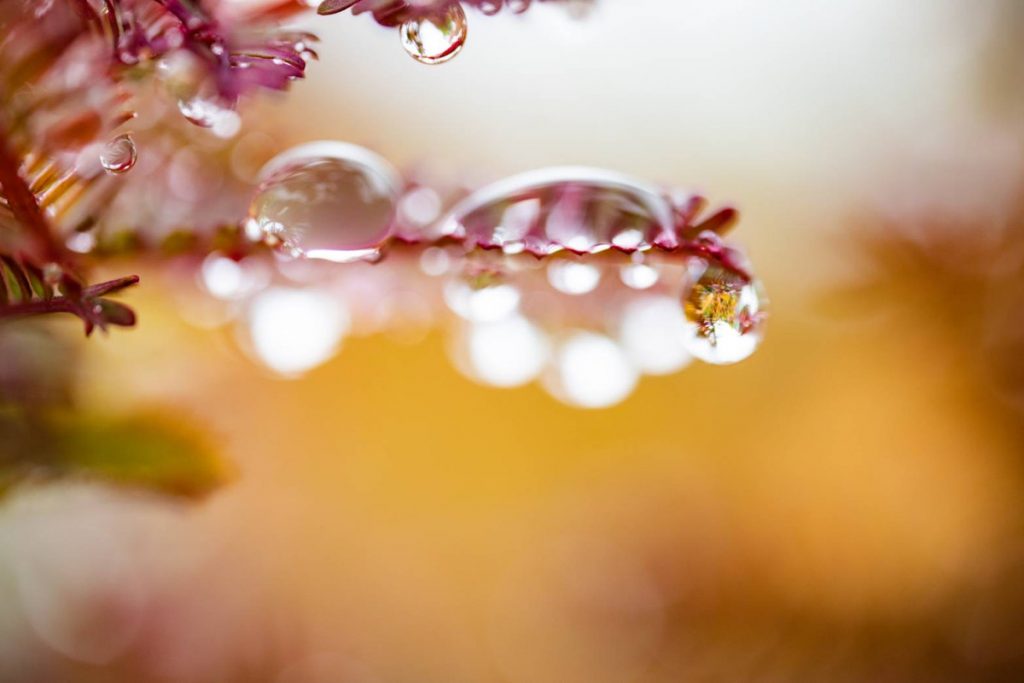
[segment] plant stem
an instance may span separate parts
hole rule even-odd
[[[55,238],[48,221],[38,204],[34,195],[20,173],[20,159],[10,143],[6,122],[0,117],[0,184],[13,215],[26,230],[32,256],[42,263],[52,262],[62,264],[67,260],[67,253],[63,246]]]

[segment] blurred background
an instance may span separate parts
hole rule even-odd
[[[505,391],[477,385],[454,369],[443,331],[352,337],[332,360],[295,381],[276,378],[241,354],[230,330],[192,325],[180,312],[172,275],[150,266],[130,301],[140,313],[140,327],[81,343],[74,322],[60,321],[82,357],[78,403],[116,413],[144,407],[196,426],[233,467],[233,482],[195,505],[83,482],[20,487],[0,503],[0,680],[339,683],[672,683],[695,681],[1015,681],[1024,669],[1024,8],[1018,0],[779,0],[602,0],[581,17],[543,3],[521,16],[469,13],[469,40],[459,58],[432,69],[408,59],[394,32],[346,14],[306,21],[321,37],[320,60],[286,97],[253,104],[242,118],[281,127],[274,148],[326,137],[369,146],[401,167],[453,183],[473,183],[547,165],[591,164],[702,192],[743,210],[735,237],[746,246],[772,300],[764,344],[752,358],[732,367],[694,366],[670,376],[643,378],[630,398],[611,408],[587,412],[558,403],[535,385]]]

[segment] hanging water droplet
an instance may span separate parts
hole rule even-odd
[[[401,42],[407,53],[419,62],[425,64],[441,64],[455,57],[463,48],[467,34],[467,22],[465,14],[459,3],[451,3],[442,12],[420,16],[405,22],[399,28]]]
[[[496,321],[515,313],[518,308],[521,296],[518,289],[506,281],[502,274],[493,270],[472,267],[447,282],[443,293],[446,304],[454,313],[467,320],[483,322]]]
[[[186,119],[197,126],[210,129],[216,137],[231,138],[240,130],[241,120],[238,114],[233,109],[222,105],[213,99],[198,96],[188,99],[182,99],[178,101],[178,109]]]
[[[687,350],[694,356],[704,362],[721,365],[734,363],[745,359],[754,352],[762,339],[765,314],[758,284],[746,281],[717,265],[711,264],[704,267],[703,272],[685,295],[683,301],[689,332],[686,341]]]
[[[419,261],[421,271],[425,274],[432,277],[438,277],[447,274],[451,266],[452,260],[447,250],[442,247],[429,247],[422,252]]]
[[[376,258],[391,233],[396,205],[402,185],[400,176],[384,159],[366,149],[343,143],[324,141],[302,145],[275,157],[261,170],[262,181],[250,205],[247,234],[278,248],[288,255],[343,263]]]
[[[651,288],[658,282],[660,275],[658,270],[653,266],[640,262],[635,262],[622,267],[620,271],[620,278],[624,284],[632,289],[642,290]]]
[[[351,323],[349,311],[336,298],[315,290],[284,288],[272,288],[258,295],[251,303],[248,311],[246,344],[253,355],[270,369],[286,377],[297,377],[329,360],[337,353]]]
[[[339,13],[355,5],[360,0],[323,0],[319,5],[317,9],[317,13],[324,16]]]
[[[472,379],[490,386],[509,388],[523,385],[537,378],[543,370],[548,359],[550,351],[549,340],[542,330],[520,315],[513,315],[496,321],[469,323],[459,343],[455,360],[460,369]]]
[[[648,295],[628,303],[623,312],[619,328],[619,339],[632,364],[645,374],[660,375],[671,374],[685,367],[692,359],[685,346],[689,330],[682,308],[674,297],[653,295]]]
[[[624,251],[646,250],[655,245],[671,248],[678,244],[671,205],[658,189],[627,176],[599,169],[567,167],[546,169],[514,176],[478,190],[455,206],[438,226],[441,235],[465,240],[467,247],[506,248],[510,245],[522,245],[523,250],[538,256],[549,255],[564,250],[580,254],[593,254],[614,247]]]
[[[557,351],[553,371],[545,380],[545,387],[559,400],[573,406],[588,408],[603,408],[612,406],[626,399],[633,391],[638,381],[638,374],[617,344],[609,337],[592,332],[580,331],[568,338]]]
[[[601,272],[597,267],[586,263],[559,259],[551,262],[547,269],[547,277],[550,284],[557,290],[563,293],[573,295],[582,295],[592,291],[600,284]]]
[[[482,13],[488,16],[492,16],[498,14],[502,8],[503,2],[502,0],[481,0],[477,6]]]
[[[137,159],[137,150],[134,142],[130,135],[122,134],[109,141],[100,152],[100,163],[107,172],[115,174],[125,173],[133,168]]]

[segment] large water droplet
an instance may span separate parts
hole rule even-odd
[[[694,356],[705,362],[722,365],[738,362],[750,356],[756,349],[762,339],[765,314],[758,284],[747,281],[717,265],[712,264],[704,267],[700,276],[684,296],[684,307],[689,330],[686,341],[687,350]]]
[[[407,53],[422,64],[440,64],[448,61],[457,55],[463,48],[467,34],[467,22],[465,14],[460,4],[452,3],[441,12],[434,14],[429,14],[406,21],[399,28],[402,44]]]
[[[127,173],[135,164],[137,159],[137,151],[136,146],[131,136],[127,134],[122,134],[109,141],[100,152],[100,163],[106,171],[115,174]]]
[[[396,203],[401,191],[401,177],[384,159],[364,148],[342,143],[325,141],[309,143],[292,149],[272,159],[261,172],[262,181],[250,205],[249,233],[292,256],[340,262],[375,259],[392,231]]]
[[[468,246],[506,249],[511,244],[521,245],[524,250],[536,255],[546,255],[566,250],[581,254],[596,253],[613,247],[625,251],[645,250],[657,245],[670,248],[677,245],[672,208],[666,197],[656,188],[624,175],[598,169],[568,167],[546,169],[514,176],[478,190],[454,207],[438,227],[442,235],[464,239]]]

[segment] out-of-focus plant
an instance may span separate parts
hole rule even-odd
[[[72,407],[74,356],[49,328],[24,319],[55,313],[68,313],[81,319],[86,332],[136,324],[135,311],[110,297],[138,283],[136,274],[90,284],[88,274],[103,257],[154,250],[161,254],[216,254],[236,259],[259,247],[242,238],[241,224],[251,186],[226,173],[215,194],[186,196],[168,190],[185,150],[194,150],[193,139],[213,140],[201,146],[201,166],[226,167],[239,159],[232,140],[242,124],[237,109],[241,100],[261,90],[281,90],[303,76],[308,62],[316,57],[314,35],[284,27],[285,22],[318,6],[301,0],[256,0],[244,3],[215,0],[0,0],[0,350],[0,491],[21,480],[80,474],[181,494],[201,495],[223,479],[223,467],[200,442],[147,417],[116,420],[83,414]],[[352,7],[355,13],[370,12],[384,25],[432,21],[463,10],[459,2],[383,1],[320,3],[321,15]],[[464,1],[490,15],[503,8],[523,12],[530,2]],[[140,131],[151,158],[135,174]],[[426,35],[406,32],[402,39],[408,48]],[[460,37],[448,56],[460,49],[466,33],[463,21]]]
[[[0,323],[52,313],[69,313],[81,319],[87,331],[135,325],[135,312],[109,297],[139,283],[135,274],[91,284],[87,274],[108,257],[149,253],[166,259],[182,254],[200,269],[201,284],[213,298],[246,302],[253,352],[280,375],[296,376],[329,358],[348,329],[379,323],[395,291],[434,292],[426,308],[446,308],[464,323],[467,375],[492,386],[516,386],[541,377],[550,393],[572,405],[597,409],[624,400],[642,374],[673,373],[694,357],[716,365],[737,362],[752,354],[761,338],[765,302],[744,255],[721,239],[738,217],[731,207],[705,213],[704,198],[597,169],[562,168],[522,175],[475,191],[437,191],[399,173],[370,151],[340,143],[315,143],[283,152],[261,167],[274,151],[241,134],[240,102],[261,91],[286,89],[316,57],[316,36],[285,26],[302,12],[370,14],[380,25],[397,29],[406,52],[422,64],[440,64],[460,53],[468,35],[464,6],[488,15],[528,10],[530,0],[255,0],[246,3],[211,0],[0,0]],[[8,452],[33,451],[56,472],[69,469],[63,449],[77,441],[83,453],[102,436],[134,444],[160,458],[174,448],[160,446],[150,426],[79,424],[49,409],[28,416],[13,396],[3,396]],[[207,484],[185,484],[154,463],[155,480],[89,458],[92,470],[158,488],[195,492]],[[373,264],[385,259],[396,267],[373,276],[355,266],[343,275],[320,267],[326,262]],[[580,9],[590,0],[540,0]],[[325,290],[334,288],[338,304],[324,304]]]

